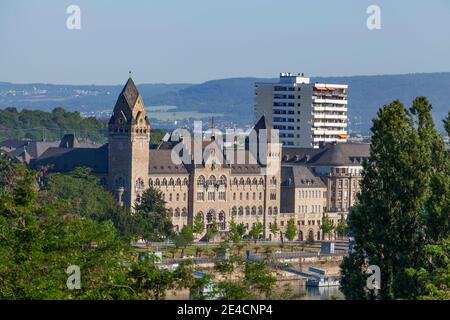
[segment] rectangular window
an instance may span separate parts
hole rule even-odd
[[[202,192],[197,192],[197,201],[204,201],[204,193]]]

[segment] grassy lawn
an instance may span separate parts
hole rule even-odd
[[[279,245],[259,245],[242,243],[240,249],[234,245],[231,245],[231,249],[233,254],[237,254],[244,255],[247,250],[249,250],[253,253],[295,252],[302,251],[317,251],[320,249],[316,246],[302,245],[295,244],[291,245],[287,243],[283,248]],[[180,258],[181,252],[181,248],[177,249],[174,247],[149,247],[145,249],[142,248],[136,249],[138,252],[157,251],[155,250],[162,251],[164,258]],[[219,246],[199,246],[195,245],[188,246],[184,251],[184,256],[195,256],[197,248],[199,248],[201,256],[215,256],[215,249]]]

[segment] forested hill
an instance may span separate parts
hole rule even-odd
[[[312,77],[312,82],[337,83],[344,83],[349,85],[349,113],[350,129],[362,132],[367,131],[371,125],[371,120],[375,115],[378,108],[395,99],[399,99],[406,104],[410,103],[414,97],[421,95],[427,96],[433,105],[433,115],[440,130],[442,130],[442,120],[450,108],[450,73],[425,73],[421,74],[367,76],[332,77]],[[164,105],[176,106],[178,111],[214,112],[224,114],[224,119],[243,125],[253,123],[254,95],[254,86],[255,82],[273,81],[277,79],[265,79],[249,77],[214,80],[199,84],[143,84],[137,85],[147,106]],[[58,106],[63,106],[66,110],[86,112],[91,111],[111,111],[123,85],[109,86],[83,86],[36,84],[15,84],[0,82],[0,108],[12,107],[44,110],[49,111]]]
[[[82,118],[79,112],[68,112],[61,108],[55,108],[52,112],[47,112],[39,110],[23,110],[19,111],[14,108],[8,108],[0,111],[0,141],[11,138],[18,139],[22,139],[54,141],[59,140],[65,133],[73,133],[80,141],[93,142],[99,144],[105,143],[107,141],[106,137],[107,121],[92,117]],[[156,143],[162,138],[164,131],[156,129],[152,129],[151,136],[152,143]]]

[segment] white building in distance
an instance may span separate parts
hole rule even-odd
[[[318,148],[323,143],[341,143],[347,141],[347,93],[348,85],[340,84],[310,84],[310,78],[302,74],[294,75],[290,73],[281,73],[278,83],[255,83],[255,116],[257,120],[264,115],[271,123],[274,129],[279,129],[280,142],[286,147]]]

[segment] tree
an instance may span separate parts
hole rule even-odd
[[[265,261],[255,261],[245,260],[244,278],[249,287],[254,289],[262,295],[269,300],[273,292],[274,286],[276,282],[276,278],[271,274],[269,267]]]
[[[180,248],[182,249],[181,254],[182,257],[186,247],[192,244],[194,240],[194,236],[193,234],[192,227],[189,225],[184,225],[181,230],[179,234],[178,234],[174,237],[174,241],[176,248]]]
[[[60,203],[44,204],[38,199],[41,195],[37,187],[35,173],[27,169],[22,165],[13,166],[14,180],[9,189],[2,188],[0,195],[0,233],[2,237],[0,244],[0,272],[2,276],[0,283],[0,299],[130,299],[135,297],[132,291],[122,285],[127,271],[122,263],[130,259],[128,248],[117,235],[115,228],[110,221],[100,222],[84,217],[69,208],[63,213],[58,210]],[[69,265],[77,265],[82,273],[80,290],[69,291],[66,286],[67,275],[66,270]],[[55,198],[56,202],[62,201]]]
[[[448,136],[450,136],[450,111],[449,111],[447,116],[443,121],[444,127],[446,131]]]
[[[166,204],[163,198],[162,192],[152,187],[144,191],[140,202],[135,205],[135,214],[139,222],[140,227],[139,234],[142,239],[153,241],[163,241],[173,237],[174,233],[172,223],[165,205]]]
[[[363,166],[363,176],[357,204],[353,207],[349,216],[349,228],[355,237],[355,251],[345,257],[341,266],[342,275],[341,284],[344,294],[357,293],[360,298],[372,297],[365,290],[360,276],[367,265],[377,264],[381,270],[381,287],[375,298],[388,299],[417,297],[418,273],[411,270],[420,270],[427,264],[424,248],[439,241],[448,235],[449,168],[448,163],[449,156],[445,149],[442,139],[435,130],[431,114],[431,106],[426,98],[420,97],[414,100],[409,112],[399,101],[395,101],[379,110],[371,128],[373,134],[369,158]]]
[[[245,225],[242,223],[238,224],[232,219],[230,223],[230,226],[229,237],[233,243],[237,245],[238,244],[242,241],[244,236],[245,236],[246,230]]]
[[[331,233],[335,228],[335,227],[332,220],[329,218],[328,214],[324,213],[322,219],[322,221],[320,227],[321,230],[323,235],[327,235],[328,237],[329,240],[330,238]]]
[[[262,236],[264,231],[264,227],[259,221],[257,222],[256,222],[250,231],[249,234],[250,239],[252,239],[256,241],[257,240],[261,239]]]
[[[348,226],[347,225],[346,221],[343,216],[337,225],[336,228],[337,235],[341,237],[345,235],[347,231]]]
[[[277,223],[277,218],[275,217],[272,224],[271,225],[269,229],[271,233],[272,233],[274,237],[277,235],[280,230]]]
[[[204,231],[204,223],[203,218],[200,212],[198,212],[195,216],[194,220],[193,229],[193,233],[196,234],[201,235]]]
[[[292,218],[288,220],[286,230],[285,236],[289,241],[293,241],[294,240],[297,233],[297,228],[295,224],[295,222],[293,218]]]
[[[214,223],[210,224],[208,228],[207,227],[206,237],[208,241],[212,240],[217,235],[219,231],[218,224],[216,222],[212,222]]]
[[[56,173],[48,175],[41,191],[40,201],[44,204],[55,203],[56,198],[62,201],[56,201],[58,208],[62,213],[68,210],[76,212],[83,217],[90,218],[98,222],[111,221],[119,232],[120,236],[132,239],[136,239],[139,235],[139,230],[141,226],[139,218],[123,208],[117,203],[109,192],[106,192],[100,184],[99,179],[91,174],[91,169],[87,168],[78,168],[66,174]]]

